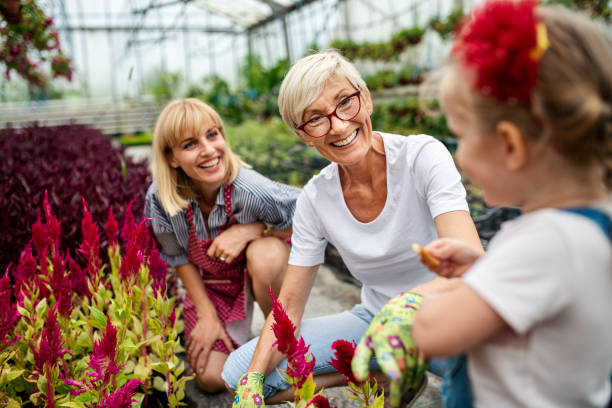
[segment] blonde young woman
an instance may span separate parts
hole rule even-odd
[[[278,294],[285,271],[289,252],[286,240],[291,234],[291,222],[299,189],[274,182],[251,169],[232,152],[227,142],[223,122],[212,107],[195,98],[171,101],[158,117],[153,140],[153,182],[146,195],[145,216],[150,218],[154,234],[161,247],[161,252],[168,264],[174,266],[187,292],[184,303],[185,338],[188,361],[195,374],[198,386],[207,392],[218,392],[225,388],[220,373],[228,354],[246,341],[250,333],[254,297],[266,316],[271,310],[271,301],[268,294],[269,285]]]
[[[316,358],[315,377],[318,386],[340,385],[343,379],[327,362],[331,357],[330,345],[337,339],[358,341],[365,332],[372,318],[389,299],[401,292],[418,286],[423,292],[448,284],[446,278],[437,278],[422,265],[410,246],[413,242],[426,243],[438,237],[454,237],[482,251],[475,227],[469,215],[466,194],[451,156],[442,143],[427,135],[402,136],[373,131],[370,116],[374,108],[369,91],[355,67],[336,52],[330,51],[308,56],[295,63],[284,80],[279,94],[279,108],[284,121],[304,143],[314,148],[332,163],[309,181],[298,201],[293,224],[292,248],[287,273],[279,298]],[[228,385],[237,389],[235,407],[250,407],[258,405],[252,396],[264,394],[267,404],[292,399],[291,392],[275,370],[283,358],[272,346],[275,337],[270,329],[272,318],[268,318],[259,338],[251,341],[230,355],[224,367],[223,377]],[[305,305],[319,266],[322,262],[327,241],[336,247],[353,275],[362,282],[361,303],[351,310],[339,314],[301,321]]]

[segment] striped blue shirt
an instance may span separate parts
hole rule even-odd
[[[232,184],[232,208],[235,217],[239,223],[244,224],[261,221],[277,229],[283,229],[291,225],[297,198],[302,189],[275,182],[253,170],[243,167]],[[178,266],[190,263],[187,256],[189,245],[189,227],[185,209],[170,217],[163,208],[157,194],[157,186],[154,182],[147,191],[145,202],[145,217],[150,218],[154,234],[161,246],[161,255],[170,266]],[[224,200],[224,185],[217,195],[216,203],[207,218],[212,237],[208,237],[202,213],[195,198],[188,199],[194,210],[194,222],[197,236],[202,239],[213,238],[218,234],[219,228],[229,222],[229,217],[225,211]]]

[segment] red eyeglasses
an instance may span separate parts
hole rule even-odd
[[[331,117],[334,116],[341,120],[346,121],[353,119],[359,113],[361,104],[360,97],[360,91],[357,91],[343,99],[336,107],[333,112],[326,115],[316,115],[301,125],[297,127],[298,130],[302,130],[309,136],[313,138],[319,138],[327,135],[331,129]]]

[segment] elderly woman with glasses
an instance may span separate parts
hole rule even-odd
[[[427,243],[439,237],[453,237],[470,243],[481,250],[479,238],[469,214],[465,191],[451,155],[441,142],[428,135],[403,136],[373,131],[370,116],[374,108],[369,90],[354,66],[335,51],[327,51],[305,57],[294,64],[284,80],[279,93],[279,108],[284,121],[306,145],[313,147],[332,163],[308,182],[298,200],[293,220],[292,245],[287,273],[279,295],[280,300],[316,359],[314,373],[317,387],[343,384],[343,378],[326,362],[332,359],[331,344],[338,339],[359,341],[374,316],[389,299],[406,289],[424,293],[442,290],[451,283],[427,270],[411,247],[411,243]],[[258,406],[261,394],[269,404],[292,399],[292,393],[275,368],[286,369],[286,361],[272,346],[275,340],[271,327],[273,317],[269,316],[260,335],[232,353],[225,364],[222,377],[229,387],[238,389],[234,407]],[[305,306],[328,242],[337,248],[352,275],[362,282],[361,302],[350,311],[301,321]]]

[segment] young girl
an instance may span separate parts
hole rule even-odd
[[[442,263],[436,270],[442,276],[462,276],[454,288],[437,296],[425,296],[418,311],[406,314],[406,321],[413,319],[411,335],[405,343],[410,356],[410,342],[426,357],[468,354],[468,371],[476,407],[603,407],[609,402],[612,365],[612,247],[611,243],[612,129],[612,44],[592,22],[558,7],[539,6],[533,1],[490,1],[474,12],[459,34],[441,84],[441,102],[450,127],[459,140],[457,158],[459,166],[481,188],[489,205],[520,206],[524,215],[505,224],[483,256],[459,241],[448,239],[435,240],[425,248]],[[421,302],[418,294],[406,294],[401,301]],[[411,356],[404,366],[411,368],[418,366]],[[409,325],[396,325],[409,334]]]
[[[254,296],[266,316],[272,308],[268,290],[270,284],[275,293],[279,292],[289,253],[289,247],[283,239],[291,235],[291,222],[299,189],[274,182],[252,170],[231,151],[226,139],[222,120],[214,109],[199,100],[190,98],[170,102],[161,113],[156,125],[153,142],[153,182],[146,195],[145,216],[149,218],[163,256],[169,265],[174,266],[187,292],[184,303],[185,338],[188,361],[196,376],[197,384],[206,392],[217,392],[225,389],[220,374],[228,354],[236,347],[244,343],[250,334]]]

